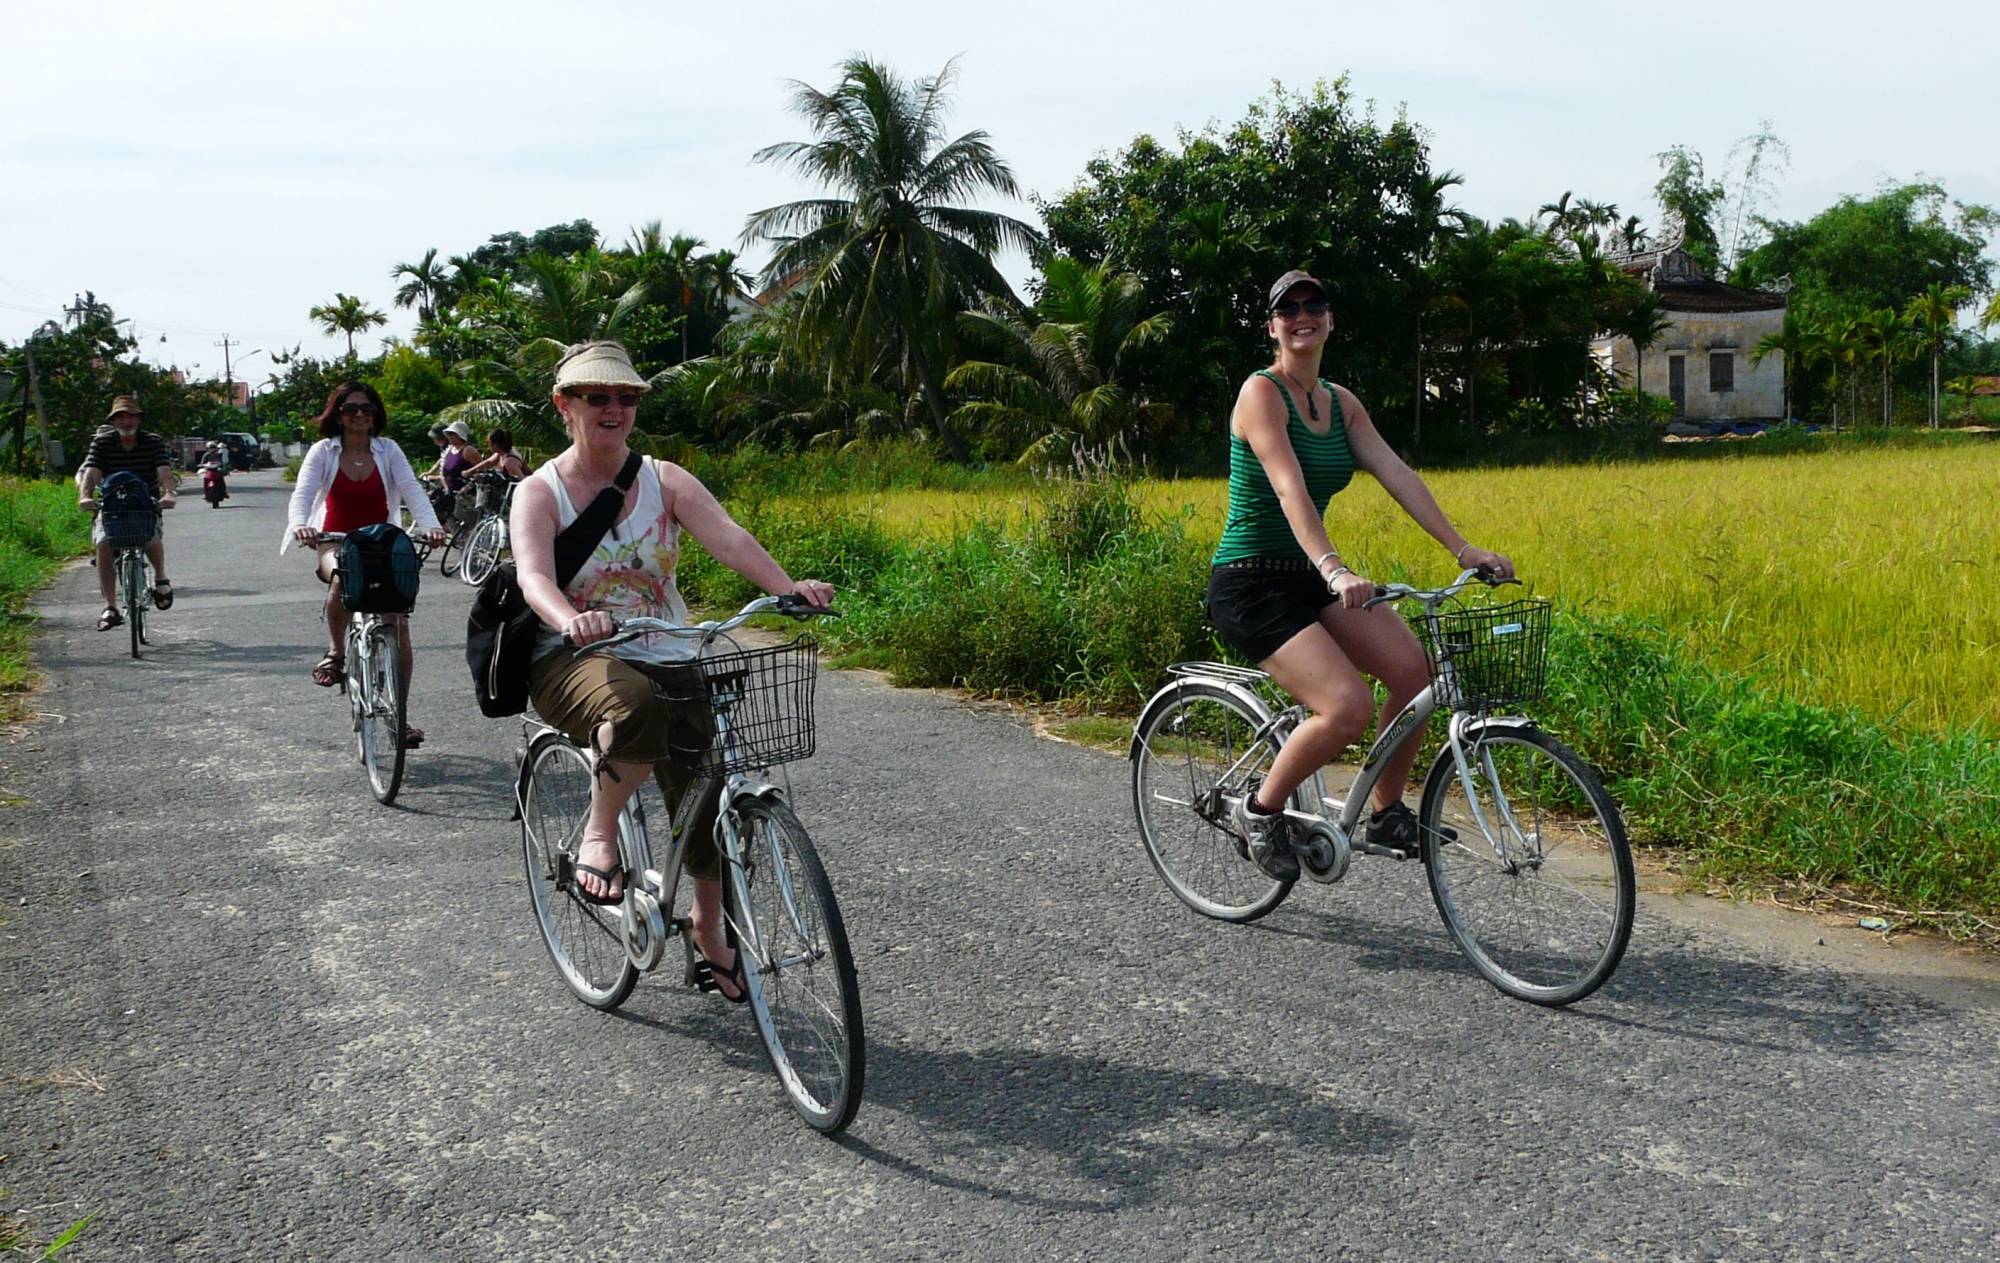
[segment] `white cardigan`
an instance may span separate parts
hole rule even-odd
[[[325,502],[332,478],[338,474],[341,440],[337,437],[320,440],[310,448],[299,471],[289,507],[288,522],[280,548],[281,556],[292,545],[294,529],[310,524],[316,528],[325,521]],[[382,477],[388,505],[388,521],[400,524],[401,510],[407,506],[417,530],[437,529],[440,525],[425,491],[398,444],[379,436],[371,438],[371,450]]]

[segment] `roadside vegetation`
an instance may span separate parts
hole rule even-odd
[[[66,561],[89,552],[90,519],[77,508],[75,490],[69,483],[36,482],[0,477],[0,722],[16,722],[27,713],[26,694],[35,681],[28,653],[34,619],[28,608],[30,595]]]

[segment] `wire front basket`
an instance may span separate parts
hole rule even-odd
[[[811,757],[815,749],[814,697],[819,643],[807,634],[785,644],[731,652],[701,659],[699,666],[718,739],[711,742],[694,767],[703,776],[725,776]],[[726,741],[718,738],[725,722],[729,731]]]
[[[138,548],[150,543],[157,532],[159,512],[151,506],[133,508],[105,508],[100,511],[103,539],[113,549]]]
[[[1545,691],[1551,608],[1547,599],[1526,598],[1500,604],[1460,605],[1438,609],[1434,622],[1421,617],[1413,620],[1426,643],[1440,702],[1455,709],[1485,711],[1528,703],[1540,698]]]

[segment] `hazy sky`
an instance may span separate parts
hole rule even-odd
[[[10,3],[0,90],[0,337],[13,342],[87,288],[133,319],[150,358],[220,375],[222,333],[243,340],[239,354],[296,343],[323,354],[342,345],[314,332],[306,310],[344,290],[392,314],[387,332],[408,333],[413,317],[390,307],[393,263],[467,251],[495,233],[588,217],[614,243],[647,219],[734,247],[747,212],[810,193],[790,177],[748,161],[758,146],[808,135],[785,108],[787,79],[829,86],[841,58],[862,51],[914,77],[962,55],[953,131],[985,128],[1026,189],[1051,196],[1073,183],[1092,154],[1238,116],[1276,80],[1300,87],[1342,73],[1387,116],[1402,104],[1431,137],[1434,164],[1466,175],[1458,203],[1486,217],[1524,216],[1567,189],[1654,219],[1655,154],[1675,142],[1695,146],[1718,174],[1733,142],[1768,117],[1793,154],[1773,212],[1805,219],[1838,197],[1924,174],[1961,199],[2000,205],[2000,108],[1993,103],[1991,0],[1931,0],[1905,5],[1770,2],[1679,13],[1648,6],[1457,2],[1335,3],[1285,7],[1187,2],[1015,4],[879,1],[873,4],[453,1]],[[262,378],[267,360],[255,356],[238,375]]]

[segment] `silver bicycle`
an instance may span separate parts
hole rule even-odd
[[[506,556],[509,548],[509,513],[516,484],[499,475],[479,474],[473,478],[482,485],[481,504],[490,495],[494,500],[494,506],[484,509],[464,538],[461,559],[458,566],[460,576],[465,583],[476,588],[483,584]]]
[[[1452,939],[1486,978],[1508,995],[1546,1005],[1568,1004],[1594,992],[1615,970],[1629,942],[1635,903],[1634,867],[1621,814],[1590,765],[1527,718],[1503,709],[1538,697],[1545,677],[1550,606],[1539,599],[1477,605],[1457,598],[1480,573],[1469,569],[1443,589],[1382,586],[1368,605],[1415,600],[1432,664],[1433,681],[1378,733],[1344,799],[1327,796],[1322,772],[1300,785],[1287,809],[1304,875],[1323,883],[1339,882],[1356,852],[1404,860],[1418,856],[1362,840],[1357,827],[1389,754],[1442,708],[1450,713],[1444,740],[1423,783],[1418,848],[1437,908]],[[1168,668],[1170,679],[1148,702],[1136,723],[1131,747],[1133,802],[1146,852],[1171,892],[1191,908],[1215,919],[1246,923],[1268,914],[1286,898],[1294,883],[1272,879],[1249,859],[1245,842],[1229,825],[1232,805],[1255,791],[1287,737],[1308,714],[1262,672],[1214,662],[1187,662]]]
[[[749,1005],[786,1097],[808,1124],[829,1134],[845,1128],[859,1109],[865,1076],[865,1043],[857,977],[840,910],[815,846],[790,805],[789,788],[768,776],[770,769],[811,755],[814,746],[813,699],[818,647],[809,636],[776,646],[743,649],[728,635],[755,614],[772,611],[803,619],[833,613],[789,596],[756,599],[731,618],[684,627],[652,619],[625,619],[613,636],[581,651],[599,652],[648,634],[696,638],[703,698],[672,698],[673,703],[706,702],[714,736],[673,816],[666,854],[656,857],[639,794],[634,795],[617,821],[620,865],[629,876],[622,904],[598,906],[582,898],[573,877],[595,773],[591,754],[562,733],[527,716],[516,789],[530,898],[544,942],[561,978],[581,1002],[601,1010],[614,1009],[631,994],[640,973],[660,965],[669,937],[681,937],[688,983],[696,979],[697,958],[688,920],[673,913],[683,857],[697,809],[717,781],[721,782],[714,831],[723,867],[725,929],[745,964]]]
[[[408,681],[402,675],[398,622],[409,615],[351,612],[345,629],[342,689],[348,700],[358,759],[366,771],[373,795],[384,805],[392,804],[399,793],[406,763],[406,714]],[[320,532],[316,542],[338,544],[346,538],[345,532]],[[415,544],[419,572],[430,550],[422,544]],[[330,581],[338,586],[342,579],[336,566]]]

